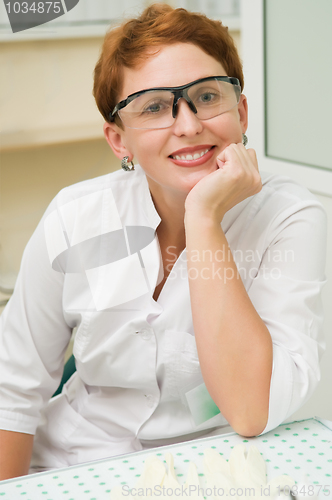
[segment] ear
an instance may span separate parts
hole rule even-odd
[[[103,128],[104,134],[107,142],[113,151],[116,156],[121,159],[125,156],[129,156],[129,161],[133,161],[133,156],[130,151],[126,148],[124,138],[125,131],[116,125],[117,124],[105,122]]]
[[[238,106],[238,110],[240,123],[241,125],[242,133],[245,133],[247,129],[248,125],[248,105],[246,96],[243,94],[241,94],[240,99]]]

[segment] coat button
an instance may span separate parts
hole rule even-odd
[[[135,332],[135,333],[140,335],[143,340],[150,340],[152,336],[152,334],[151,330],[146,329],[142,329],[140,330]]]
[[[147,403],[147,406],[151,408],[152,407],[154,406],[154,399],[153,395],[149,394],[145,395],[144,395],[146,399]]]

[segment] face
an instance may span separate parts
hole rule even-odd
[[[115,153],[121,160],[123,156],[129,156],[130,160],[134,157],[145,171],[152,195],[158,196],[161,190],[172,192],[173,195],[186,196],[193,187],[205,176],[217,169],[216,159],[223,149],[232,143],[240,143],[247,126],[247,106],[245,96],[241,95],[239,105],[227,112],[207,120],[199,120],[191,110],[184,99],[179,99],[176,120],[170,128],[151,130],[139,130],[126,127],[122,130],[114,124],[105,124],[104,129],[106,138]],[[181,44],[164,46],[156,55],[149,57],[143,66],[134,69],[124,68],[124,84],[119,100],[125,99],[128,95],[143,89],[165,86],[173,87],[183,85],[198,79],[211,76],[228,76],[220,63],[193,44]]]

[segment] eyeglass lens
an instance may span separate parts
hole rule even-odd
[[[174,96],[172,92],[163,90],[153,90],[145,92],[131,101],[126,107],[119,111],[120,118],[126,126],[132,128],[145,129],[166,128],[172,126],[175,120],[172,114]],[[197,111],[196,116],[203,121],[217,116],[230,110],[238,104],[241,92],[240,87],[227,82],[212,79],[207,81],[199,82],[190,87],[183,92],[184,98],[190,100]]]

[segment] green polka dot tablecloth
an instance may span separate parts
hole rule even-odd
[[[53,470],[16,479],[0,482],[0,500],[109,500],[111,488],[117,485],[126,484],[132,489],[143,469],[143,463],[148,455],[156,455],[163,461],[165,452],[170,452],[174,455],[175,469],[179,483],[184,483],[187,475],[189,461],[195,461],[203,488],[205,485],[202,462],[204,450],[210,447],[214,448],[227,460],[231,450],[238,443],[244,443],[248,446],[255,445],[266,460],[268,480],[283,474],[288,474],[298,483],[302,481],[305,473],[309,482],[317,487],[318,499],[332,499],[332,422],[316,418],[282,425],[273,431],[258,437],[245,439],[234,433],[220,435],[134,453],[115,458],[97,461],[70,468]]]

